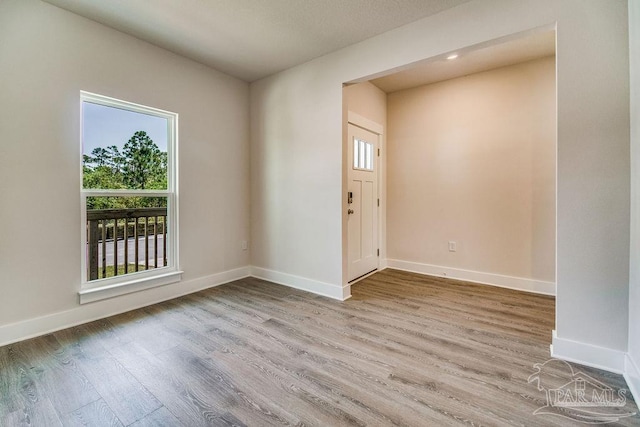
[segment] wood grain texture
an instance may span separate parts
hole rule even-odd
[[[130,427],[171,427],[180,425],[180,421],[173,416],[173,414],[164,407],[159,408],[159,409],[148,415],[144,418],[130,425]]]
[[[351,300],[339,302],[257,279],[250,278],[24,342],[0,348],[0,426],[26,425],[175,426],[245,425],[372,426],[391,425],[532,425],[551,426],[584,425],[556,415],[532,415],[546,403],[546,394],[527,382],[536,364],[548,361],[555,302],[550,297],[385,269],[353,286]],[[627,387],[621,376],[576,365],[572,367],[616,389]],[[640,425],[640,417],[621,418],[617,425]],[[626,406],[618,411],[638,412],[629,394]],[[551,371],[561,381],[563,372]]]
[[[103,399],[99,399],[78,409],[63,415],[61,419],[62,423],[65,427],[97,426],[112,427],[122,427],[123,425],[109,406]]]

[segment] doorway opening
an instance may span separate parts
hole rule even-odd
[[[350,172],[353,168],[353,139],[349,117],[358,116],[380,126],[379,134],[377,234],[379,254],[376,269],[387,267],[546,294],[555,295],[556,269],[556,106],[555,27],[544,27],[447,53],[392,70],[345,83],[343,90],[345,116],[343,157],[345,225],[345,284],[366,273],[354,266],[354,256],[360,249],[354,237],[363,224],[352,220],[350,197],[355,196]]]

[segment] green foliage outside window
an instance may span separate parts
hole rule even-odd
[[[100,147],[94,149],[90,155],[83,155],[83,188],[88,189],[112,189],[163,190],[167,189],[167,153],[161,151],[145,131],[136,131],[124,146],[121,153],[116,145],[104,148]],[[87,209],[139,208],[144,207],[166,207],[166,197],[87,197]]]

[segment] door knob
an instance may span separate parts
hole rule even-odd
[[[348,209],[348,213],[349,215],[354,213],[354,210],[352,209]]]

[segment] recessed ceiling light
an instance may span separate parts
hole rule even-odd
[[[452,54],[448,56],[447,59],[448,60],[452,60],[458,58],[458,54]]]

